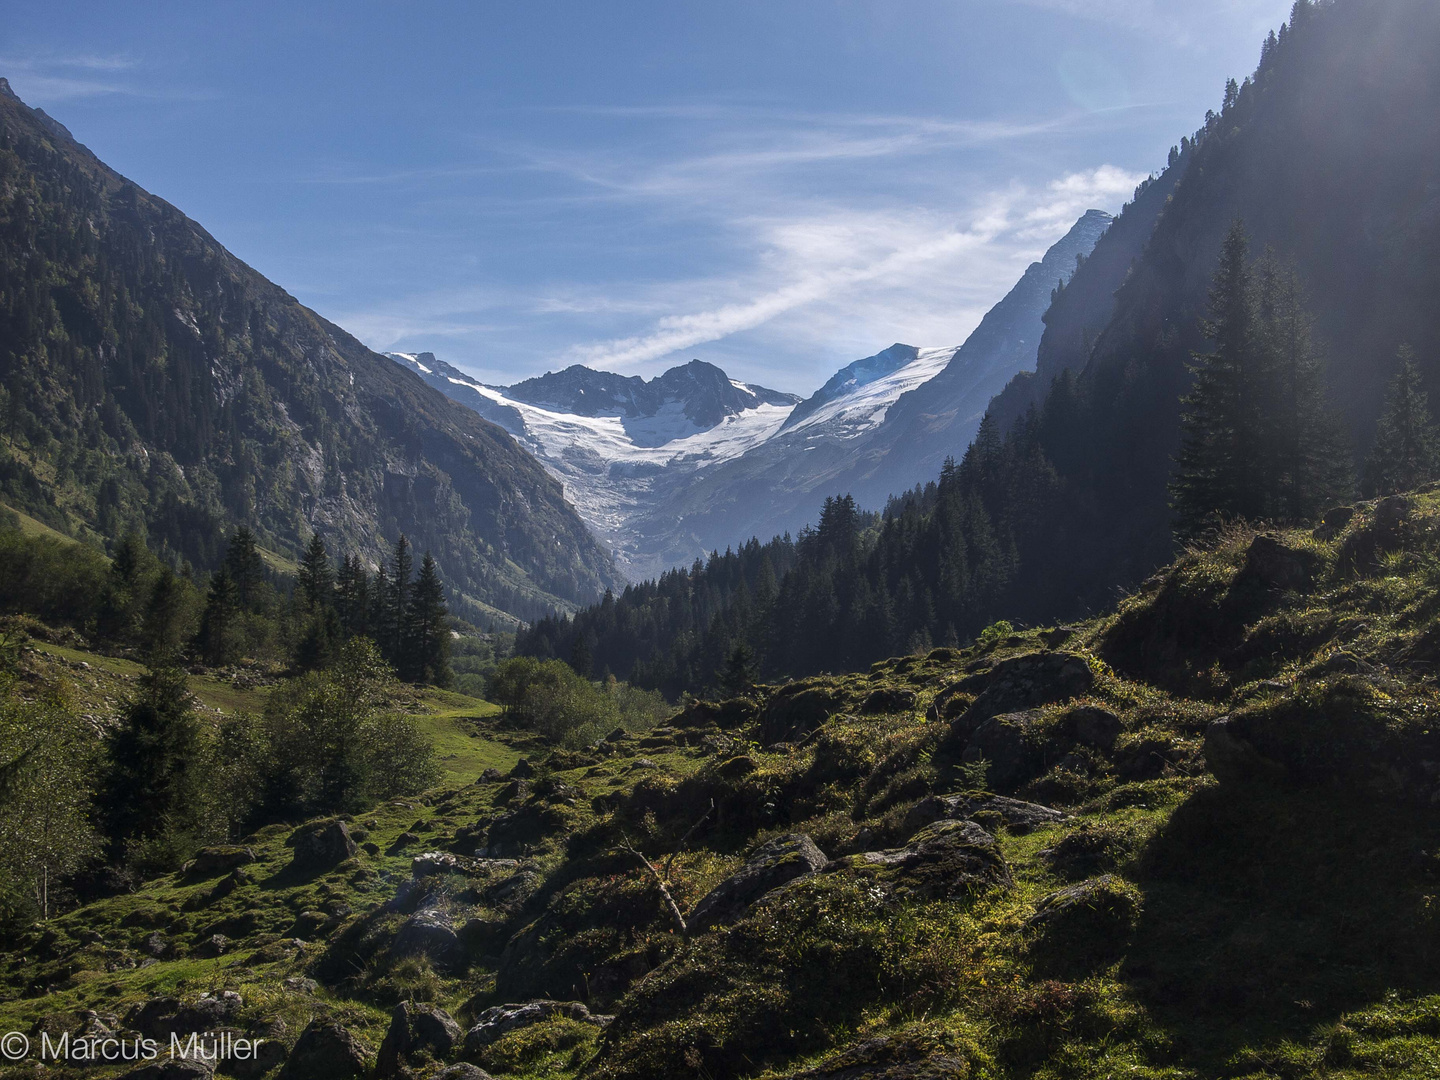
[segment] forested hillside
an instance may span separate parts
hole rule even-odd
[[[1226,88],[1220,111],[1173,150],[1167,171],[1142,189],[1051,305],[1037,374],[1020,377],[997,399],[973,443],[933,486],[893,500],[882,528],[830,546],[779,584],[769,609],[744,621],[724,616],[693,637],[670,635],[658,651],[706,656],[696,670],[714,680],[712,657],[744,644],[766,675],[790,676],[854,667],[928,641],[965,640],[998,619],[1039,625],[1099,610],[1171,557],[1177,545],[1228,518],[1284,523],[1314,514],[1348,495],[1351,478],[1360,479],[1403,347],[1414,357],[1415,391],[1436,390],[1440,366],[1440,98],[1440,8],[1414,0],[1300,0],[1289,23],[1265,42],[1255,75]],[[537,627],[519,647],[561,656],[600,625],[593,610]],[[1227,236],[1246,248],[1228,279],[1220,256]],[[656,650],[634,655],[642,679],[658,660]],[[652,605],[639,591],[619,604]],[[697,592],[712,588],[704,576],[691,579]]]
[[[523,618],[593,599],[617,579],[608,558],[562,498],[561,488],[507,434],[436,392],[303,306],[236,259],[182,213],[109,170],[52,119],[28,108],[0,81],[0,499],[69,534],[108,543],[138,531],[166,561],[207,571],[218,567],[225,537],[238,525],[248,526],[271,553],[297,559],[313,531],[325,534],[333,551],[376,565],[399,533],[434,555],[452,588],[454,609],[479,620],[502,613]]]

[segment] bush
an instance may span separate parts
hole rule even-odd
[[[661,694],[632,687],[611,677],[599,684],[580,677],[568,664],[557,660],[541,661],[531,657],[516,657],[497,666],[488,683],[487,698],[503,707],[513,721],[561,745],[574,748],[597,740],[619,725],[629,730],[649,730],[673,712]]]

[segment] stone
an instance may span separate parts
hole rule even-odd
[[[591,1013],[587,1006],[577,1001],[566,1002],[543,999],[524,1003],[505,1004],[489,1008],[480,1013],[465,1037],[464,1049],[466,1056],[474,1056],[503,1036],[513,1031],[536,1024],[557,1016],[602,1027],[608,1026],[613,1017]]]
[[[231,871],[255,861],[256,857],[252,848],[235,845],[225,845],[201,848],[184,869],[191,876],[199,878],[216,876]]]
[[[1324,542],[1329,542],[1339,536],[1355,517],[1355,508],[1348,506],[1342,506],[1327,510],[1322,517],[1320,525],[1313,531],[1312,535],[1314,539]]]
[[[882,687],[870,692],[862,703],[860,710],[863,715],[907,712],[914,707],[916,700],[915,692],[907,689]]]
[[[822,687],[809,687],[798,683],[783,688],[771,698],[760,718],[760,743],[767,746],[779,742],[795,742],[817,728],[842,708],[843,698],[832,690]]]
[[[966,735],[994,716],[1026,710],[1076,697],[1088,692],[1094,686],[1094,675],[1085,657],[1078,654],[1060,651],[1045,651],[1016,656],[1001,661],[988,670],[969,677],[952,688],[964,692],[979,691],[976,700],[953,722],[957,735]]]
[[[450,1065],[434,1074],[431,1080],[494,1080],[491,1074],[470,1063],[463,1062]]]
[[[398,1005],[392,1013],[391,1022],[378,1053],[376,1071],[378,1076],[395,1076],[401,1074],[407,1061],[412,1057],[423,1052],[434,1058],[443,1060],[460,1042],[464,1033],[447,1011],[431,1005],[406,1001]]]
[[[922,1042],[882,1036],[863,1041],[827,1058],[817,1065],[799,1072],[786,1073],[781,1080],[955,1080],[973,1075],[972,1063],[952,1052],[930,1050]]]
[[[428,876],[442,874],[468,874],[474,871],[474,859],[447,852],[433,851],[413,857],[411,865],[411,873],[413,878],[417,879]]]
[[[292,867],[298,871],[310,873],[328,870],[357,854],[357,846],[350,836],[348,827],[343,820],[333,819],[307,823],[297,828],[289,837],[293,848]]]
[[[1039,718],[1038,710],[998,714],[982,722],[969,738],[962,757],[968,763],[987,762],[986,785],[997,790],[1012,790],[1031,778],[1041,769],[1041,756],[1031,741],[1031,732]]]
[[[509,773],[508,777],[512,779],[525,779],[533,777],[536,771],[526,758],[521,757]]]
[[[418,911],[411,915],[396,934],[391,947],[392,954],[398,957],[415,956],[426,956],[440,969],[452,972],[462,970],[466,962],[465,950],[449,916],[437,909],[431,908]]]
[[[276,1038],[262,1038],[256,1045],[252,1056],[245,1059],[234,1058],[226,1062],[225,1069],[239,1080],[257,1080],[285,1063],[288,1055],[285,1044]]]
[[[828,860],[809,836],[801,833],[792,833],[777,837],[763,844],[752,852],[741,869],[721,882],[701,899],[687,920],[691,932],[701,932],[712,927],[736,922],[753,903],[766,893],[797,878],[815,873],[826,866]]]
[[[1111,752],[1124,727],[1118,715],[1111,711],[1097,706],[1081,706],[1071,710],[1065,719],[1066,729],[1071,736],[1079,742],[1107,753]]]
[[[365,1076],[368,1064],[368,1052],[362,1042],[348,1029],[333,1021],[315,1020],[306,1027],[289,1055],[279,1076],[280,1080],[348,1080]]]
[[[210,1080],[214,1075],[214,1069],[212,1064],[202,1058],[175,1058],[163,1057],[124,1074],[121,1080]]]
[[[169,942],[161,932],[155,931],[145,938],[141,948],[146,954],[157,959],[165,956],[170,948]]]
[[[487,767],[476,781],[477,784],[485,784],[497,782],[503,778],[503,774],[496,767]]]
[[[1252,587],[1274,592],[1304,591],[1311,587],[1320,559],[1315,551],[1290,547],[1278,536],[1271,534],[1260,534],[1253,539],[1247,551],[1246,561],[1234,582],[1234,588]]]
[[[204,939],[194,950],[194,955],[203,958],[213,958],[221,956],[229,950],[230,940],[225,934],[215,933]]]
[[[923,799],[912,808],[905,820],[906,827],[913,832],[938,820],[973,820],[992,833],[1002,824],[1017,835],[1026,834],[1038,827],[1064,822],[1068,816],[1061,811],[1035,803],[1000,796],[932,795]]]
[[[318,990],[318,984],[314,979],[298,976],[286,977],[283,983],[284,988],[293,992],[309,994],[315,994]]]
[[[946,821],[932,823],[919,830],[903,848],[866,852],[836,860],[825,869],[827,873],[841,872],[872,879],[888,891],[919,899],[956,899],[996,886],[1012,886],[1013,880],[994,837],[974,821]]]
[[[1026,929],[1037,932],[1039,943],[1052,951],[1075,952],[1112,951],[1122,945],[1138,919],[1141,905],[1137,891],[1115,876],[1106,874],[1057,891],[1046,896],[1037,904],[1035,912],[1026,922]]]

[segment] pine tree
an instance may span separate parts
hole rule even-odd
[[[451,637],[443,588],[436,563],[427,551],[423,556],[419,574],[415,581],[409,604],[407,639],[409,661],[407,674],[413,681],[446,687],[453,681],[449,663]]]
[[[1372,450],[1365,466],[1365,487],[1367,495],[1378,496],[1411,490],[1435,478],[1440,472],[1440,433],[1435,426],[1423,385],[1423,378],[1413,349],[1406,345],[1400,349],[1397,370],[1389,388],[1385,410],[1378,424]]]
[[[391,564],[390,591],[386,604],[385,638],[382,642],[382,650],[390,662],[397,667],[401,666],[407,650],[407,615],[409,610],[412,585],[413,558],[407,536],[398,536]]]
[[[330,606],[333,598],[333,578],[330,560],[322,536],[316,531],[311,538],[297,574],[297,587],[308,610],[313,612],[322,607]]]
[[[211,578],[197,642],[202,657],[207,664],[218,667],[230,663],[234,658],[238,601],[236,590],[227,570],[222,567]]]
[[[240,526],[229,540],[224,566],[235,589],[237,604],[241,610],[252,613],[256,611],[261,599],[261,588],[264,582],[264,566],[254,534],[246,526]]]
[[[113,858],[137,861],[145,871],[176,865],[192,844],[200,822],[203,786],[200,726],[182,670],[164,667],[143,675],[137,695],[128,703],[120,725],[109,738],[99,808]]]
[[[1182,402],[1181,443],[1170,488],[1177,532],[1183,537],[1195,536],[1218,515],[1258,519],[1265,512],[1255,469],[1262,462],[1261,453],[1264,404],[1257,364],[1257,320],[1248,254],[1248,240],[1242,224],[1237,220],[1224,241],[1220,264],[1210,290],[1208,318],[1203,327],[1215,350],[1194,356],[1192,389]]]

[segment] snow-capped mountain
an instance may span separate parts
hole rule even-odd
[[[900,343],[842,368],[807,400],[731,380],[718,367],[696,360],[649,381],[575,366],[506,387],[488,387],[429,353],[389,355],[439,389],[506,429],[563,483],[567,498],[613,552],[622,571],[637,580],[751,538],[796,531],[815,520],[826,495],[850,492],[863,506],[880,507],[888,496],[935,477],[946,455],[962,456],[992,396],[1018,371],[1033,369],[1052,288],[1068,279],[1111,222],[1108,214],[1092,210],[994,307],[962,347],[921,348]]]

